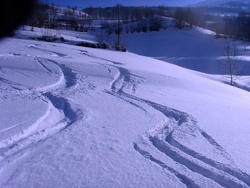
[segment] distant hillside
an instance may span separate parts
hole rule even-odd
[[[198,7],[216,7],[229,8],[243,10],[249,11],[250,9],[250,1],[248,0],[207,0],[203,1],[193,5],[191,6]]]

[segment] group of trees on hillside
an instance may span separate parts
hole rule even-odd
[[[77,31],[86,32],[100,26],[93,26],[93,20],[97,19],[102,21],[101,28],[106,30],[106,34],[121,34],[122,32],[131,33],[137,32],[158,31],[162,29],[166,29],[166,25],[164,21],[161,16],[166,16],[168,8],[164,7],[125,7],[121,5],[117,5],[113,7],[105,8],[87,8],[80,11],[75,7],[58,7],[53,4],[39,3],[36,10],[34,15],[30,18],[27,24],[31,26],[32,31],[36,27],[42,28],[41,30],[44,36],[51,35],[55,35],[55,33],[51,34],[51,30],[55,30],[59,31],[63,29],[69,30],[73,30]],[[118,31],[117,23],[118,15],[119,17],[121,26],[120,26]],[[120,11],[118,14],[118,8],[119,7]]]
[[[243,40],[250,40],[250,13],[241,13],[237,16],[225,16],[209,14],[209,10],[202,8],[184,8],[159,6],[157,7],[128,7],[117,5],[113,7],[101,8],[95,8],[91,7],[84,9],[81,11],[76,8],[78,7],[66,7],[64,8],[58,7],[53,4],[40,3],[38,6],[34,16],[28,22],[32,29],[35,27],[55,29],[68,29],[78,31],[87,31],[93,27],[92,22],[95,19],[102,20],[101,28],[106,30],[108,34],[118,33],[116,22],[118,18],[118,7],[120,7],[119,18],[121,22],[120,32],[129,33],[154,31],[158,31],[162,29],[166,29],[167,27],[163,17],[171,17],[175,19],[175,27],[178,29],[190,28],[194,25],[209,29],[219,34],[223,34],[232,37]]]
[[[127,21],[123,20],[122,23],[122,27],[120,28],[120,32],[124,32],[128,34],[129,33],[133,33],[137,32],[138,33],[143,32],[154,31],[158,31],[162,29],[166,29],[167,27],[165,21],[161,17],[157,16],[154,16],[150,18],[144,18],[140,20],[134,21]],[[115,33],[117,34],[118,32],[117,28],[117,24],[116,22],[108,21],[103,21],[101,24],[101,28],[106,30],[107,34],[110,34],[108,35]]]
[[[99,8],[95,8],[91,7],[83,9],[83,11],[89,15],[94,19],[107,20],[116,20],[117,18],[117,7],[120,7],[121,11],[120,12],[120,16],[121,20],[125,20],[134,21],[144,19],[148,19],[156,15],[162,16],[166,16],[168,11],[169,11],[168,7],[163,6],[153,7],[128,7],[124,6],[117,4],[119,5],[113,6],[115,7]]]
[[[117,33],[117,26],[116,22],[118,17],[118,6],[120,10],[119,14],[119,18],[121,21],[121,31],[119,32],[132,33],[139,32],[158,31],[162,29],[166,29],[166,25],[164,21],[161,16],[165,16],[167,11],[166,7],[161,6],[159,7],[125,7],[121,5],[117,5],[113,7],[103,8],[87,8],[82,11],[86,12],[89,15],[94,19],[102,20],[101,28],[106,30],[108,34]]]
[[[90,28],[92,24],[91,23],[92,19],[86,14],[84,12],[80,11],[77,10],[77,7],[68,7],[70,6],[63,8],[57,7],[53,4],[50,5],[45,3],[39,3],[35,12],[35,13],[30,19],[27,24],[29,24],[33,30],[33,27],[45,28],[54,29],[69,29],[79,31],[88,31]]]
[[[209,29],[217,33],[217,36],[221,36],[220,34],[239,39],[244,40],[250,40],[250,13],[241,13],[237,16],[231,16],[233,15],[226,16],[228,11],[232,11],[236,13],[238,10],[229,10],[226,8],[222,9],[217,7],[213,8],[195,8],[167,7],[163,6],[153,7],[123,7],[122,5],[122,10],[120,14],[120,17],[123,22],[124,26],[123,28],[125,33],[143,32],[152,31],[158,31],[161,29],[166,29],[166,25],[162,18],[163,17],[171,17],[175,19],[175,28],[180,29],[189,28],[193,26],[198,26]],[[83,11],[90,15],[91,15],[92,19],[111,20],[117,20],[117,8],[115,5],[114,7],[102,8],[92,8],[92,7],[84,9]],[[106,29],[109,34],[117,32],[115,24],[111,22],[107,22],[103,21],[102,27]],[[220,12],[222,14],[213,14],[212,11]]]
[[[246,13],[242,12],[236,17],[226,17],[224,21],[224,24],[221,29],[222,30],[221,33],[225,33],[226,35],[235,36],[236,39],[245,40],[249,41],[250,39],[250,13]]]
[[[92,21],[96,19],[103,20],[117,20],[118,16],[117,6],[106,8],[87,8],[80,11],[75,7],[68,7],[70,6],[64,8],[58,7],[53,4],[39,3],[36,10],[34,15],[30,19],[27,24],[31,26],[32,28],[37,27],[43,27],[53,29],[67,29],[79,31],[87,31],[93,27]],[[126,7],[119,5],[121,9],[119,16],[122,24],[126,24],[131,23],[128,28],[131,28],[131,34],[134,30],[139,31],[143,31],[147,30],[156,31],[164,27],[164,23],[160,16],[166,15],[166,7]],[[111,30],[113,26],[107,22],[106,27],[104,23],[102,26],[110,29]]]
[[[176,19],[176,28],[182,29],[185,28],[191,27],[194,25],[209,29],[217,33],[217,37],[219,37],[223,35],[225,37],[229,37],[237,39],[250,41],[250,13],[242,12],[237,15],[239,16],[225,15],[215,15],[204,12],[203,9],[199,8],[176,8],[174,12],[170,16]]]

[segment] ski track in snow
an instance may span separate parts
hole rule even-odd
[[[46,53],[51,56],[56,57],[63,57],[66,58],[64,57],[71,58],[67,55],[62,53],[57,52],[44,49],[36,47],[38,46],[36,45],[29,45],[25,47],[29,48],[41,51]]]
[[[98,60],[102,60],[100,61],[110,63],[113,65],[108,65],[101,63],[97,62],[93,62],[105,67],[108,71],[109,74],[111,75],[112,72],[110,67],[114,68],[118,71],[117,72],[115,76],[108,89],[103,92],[105,92],[116,97],[121,99],[136,107],[141,109],[142,110],[147,114],[147,110],[140,105],[137,104],[137,102],[131,100],[127,97],[124,97],[125,92],[124,94],[123,89],[126,88],[131,88],[133,93],[135,93],[138,86],[145,81],[145,79],[136,75],[130,73],[130,71],[124,68],[117,66],[118,65],[123,65],[122,63],[116,62],[106,59],[98,57],[93,54],[92,54],[87,51],[83,50],[79,50],[79,53],[95,59]],[[123,94],[123,95],[119,95],[122,94]]]
[[[48,73],[52,73],[52,70],[45,64],[52,63],[58,66],[60,70],[61,77],[58,82],[41,88],[37,88],[23,91],[23,93],[31,95],[35,95],[48,104],[48,108],[46,113],[41,117],[32,125],[28,129],[23,131],[19,135],[15,135],[8,139],[0,142],[0,176],[1,174],[1,169],[5,167],[5,166],[14,162],[23,155],[27,152],[27,149],[31,148],[41,141],[45,140],[63,130],[67,128],[74,123],[79,119],[83,117],[83,113],[79,108],[75,107],[73,110],[72,106],[72,102],[66,97],[60,96],[64,90],[69,90],[75,86],[77,88],[77,74],[73,72],[70,68],[65,65],[49,59],[34,57],[35,61],[45,69]],[[75,103],[74,106],[78,106]]]
[[[63,74],[64,79],[66,86],[66,88],[69,88],[75,86],[77,82],[76,83],[77,77],[76,73],[73,72],[70,68],[63,64],[61,64],[55,61],[47,59],[42,59],[46,61],[45,62],[53,63],[58,66],[61,70]],[[45,66],[43,67],[47,70],[49,69],[40,61],[39,63],[43,66]]]
[[[170,172],[181,182],[188,188],[204,187],[202,184],[191,176],[180,170],[182,168],[189,172],[201,177],[207,182],[211,182],[222,187],[250,187],[250,175],[232,166],[220,162],[208,157],[181,143],[177,136],[180,132],[185,131],[186,135],[193,135],[201,138],[206,142],[226,159],[230,158],[223,148],[209,135],[198,127],[198,123],[191,115],[151,101],[144,99],[135,96],[137,89],[145,80],[145,79],[132,73],[130,70],[123,68],[121,63],[119,63],[97,57],[89,52],[81,50],[80,53],[102,61],[102,63],[107,69],[110,75],[112,72],[111,67],[117,69],[117,74],[113,76],[113,80],[104,92],[123,100],[134,107],[138,108],[148,114],[147,108],[151,108],[165,116],[166,121],[157,125],[139,137],[138,141],[134,141],[131,148],[140,154],[143,158],[164,169]],[[69,67],[56,61],[48,59],[35,57],[36,62],[49,73],[53,72],[46,64],[52,63],[58,66],[61,72],[61,77],[58,82],[43,88],[36,88],[33,92],[31,89],[30,94],[36,94],[48,104],[48,110],[31,128],[35,129],[43,124],[42,128],[31,134],[27,133],[15,138],[11,138],[0,143],[0,176],[2,168],[16,160],[27,151],[27,149],[67,128],[83,117],[83,112],[74,104],[66,97],[62,94],[64,90],[69,90],[74,87],[79,87],[78,75]],[[48,53],[49,55],[61,57],[68,57],[67,55],[38,48],[35,46],[28,46],[28,47]],[[50,124],[44,126],[43,123],[46,119],[54,118],[54,114],[57,118]],[[165,161],[170,161],[175,164],[178,168],[174,167]],[[105,61],[113,64],[111,65],[105,65]],[[7,82],[5,79],[1,81]]]
[[[235,188],[236,187],[250,187],[250,175],[247,174],[238,169],[227,164],[224,164],[207,157],[184,145],[178,141],[178,138],[175,138],[174,133],[178,134],[182,129],[188,127],[188,131],[184,134],[197,134],[194,136],[199,136],[209,144],[223,156],[228,159],[230,158],[223,148],[210,136],[199,128],[195,119],[189,114],[146,100],[127,93],[124,89],[130,89],[134,94],[139,84],[143,82],[141,78],[132,74],[129,70],[120,67],[116,67],[118,72],[111,83],[109,88],[106,92],[125,101],[134,106],[146,112],[148,111],[143,107],[141,107],[146,105],[163,114],[169,121],[148,131],[143,135],[141,137],[140,141],[133,143],[133,148],[146,159],[173,173],[186,187],[202,187],[203,185],[197,183],[183,172],[179,172],[162,161],[149,152],[147,147],[153,148],[154,152],[164,158],[168,158],[178,165],[183,166],[191,172],[201,175],[205,179],[216,183],[223,187]]]

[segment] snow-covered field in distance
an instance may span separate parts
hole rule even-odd
[[[27,36],[35,34],[28,31],[20,31],[17,38],[10,38],[0,41],[0,187],[187,187],[250,187],[250,147],[249,143],[250,125],[249,106],[250,95],[247,91],[221,83],[219,77],[188,70],[166,62],[128,52],[126,53],[78,47],[69,44],[41,42],[27,39]],[[179,41],[173,40],[172,43],[171,54],[166,54],[165,58],[175,58],[188,57],[190,52],[196,65],[196,58],[202,57],[215,58],[220,56],[222,45],[217,46],[211,36],[204,33],[199,34],[212,44],[210,52],[205,42],[192,43],[192,47],[199,50],[192,50],[184,43],[188,41],[191,30],[182,32],[187,34]],[[247,88],[249,78],[246,76],[237,81]],[[179,36],[173,31],[164,31],[169,35],[173,34],[173,39]],[[248,63],[249,52],[242,50],[245,59]],[[79,34],[70,32],[66,34],[74,37]],[[139,45],[139,38],[137,42],[128,46]],[[179,42],[184,42],[182,49]],[[153,53],[147,56],[156,57]],[[88,40],[92,40],[91,36],[87,36]],[[195,34],[201,31],[193,30]]]
[[[250,49],[249,43],[244,43],[239,41],[235,41],[230,39],[219,38],[215,38],[216,33],[199,27],[195,27],[192,29],[183,29],[181,30],[173,28],[174,21],[172,19],[166,18],[168,26],[166,30],[162,30],[158,32],[137,33],[129,34],[124,33],[120,36],[123,45],[124,43],[127,47],[129,52],[131,52],[145,56],[151,57],[186,68],[197,71],[201,72],[215,75],[222,74],[226,73],[222,65],[221,57],[225,55],[225,45],[228,43],[234,44],[240,48],[239,53],[243,58],[239,58],[240,69],[241,68],[243,70],[241,74],[244,75],[250,75],[250,70],[249,59],[244,58],[249,56],[249,52],[247,50],[243,50],[244,47]],[[106,37],[112,43],[117,40],[117,36],[112,35]],[[91,32],[91,35],[94,39],[96,34]]]

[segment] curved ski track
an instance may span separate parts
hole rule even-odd
[[[201,138],[215,150],[227,159],[230,158],[223,148],[210,136],[198,127],[197,122],[191,115],[145,99],[136,97],[135,94],[137,89],[144,79],[132,73],[128,70],[122,67],[122,64],[114,62],[94,56],[86,51],[80,51],[83,55],[87,55],[99,60],[108,62],[113,64],[106,67],[111,75],[111,70],[107,67],[109,66],[117,69],[117,73],[109,87],[105,92],[119,98],[140,109],[147,113],[147,108],[151,108],[161,113],[165,116],[165,121],[160,123],[153,128],[139,136],[138,140],[133,142],[132,147],[142,158],[158,166],[162,169],[171,172],[185,186],[189,188],[204,187],[227,187],[231,188],[240,187],[250,187],[250,175],[230,165],[222,163],[206,156],[182,143],[178,137],[183,131],[187,135],[192,135]],[[40,64],[48,73],[52,73],[47,63],[52,63],[58,66],[60,70],[61,78],[58,83],[38,89],[30,90],[30,95],[36,95],[46,102],[48,105],[47,113],[42,117],[32,126],[36,131],[18,136],[0,143],[0,173],[2,168],[16,160],[26,152],[29,148],[57,133],[65,129],[84,116],[81,109],[71,102],[68,98],[63,95],[64,90],[69,90],[78,86],[78,75],[71,69],[65,65],[49,59],[35,57],[36,62]],[[53,115],[57,115],[58,118],[52,124],[44,125],[44,122],[51,117],[53,120]],[[57,53],[50,51],[44,50],[43,51],[53,56],[68,57],[67,55]],[[32,46],[28,46],[37,50],[43,49]],[[41,128],[35,129],[41,126]]]
[[[6,140],[0,142],[0,173],[5,166],[14,162],[23,155],[27,152],[27,149],[32,149],[32,146],[34,146],[41,141],[45,140],[61,131],[65,129],[83,117],[83,111],[74,104],[74,108],[72,108],[72,102],[68,98],[63,96],[63,92],[70,89],[78,86],[77,74],[73,72],[70,68],[64,65],[52,60],[43,58],[36,58],[35,56],[34,60],[44,68],[48,73],[52,73],[48,65],[52,63],[59,67],[61,77],[58,82],[51,85],[40,88],[31,89],[28,91],[24,91],[25,94],[34,95],[42,100],[48,104],[47,112],[32,125],[18,135],[14,135],[13,137]]]
[[[238,169],[227,164],[224,164],[208,157],[196,151],[181,143],[178,139],[178,134],[184,130],[186,135],[193,135],[201,137],[208,144],[222,156],[229,161],[230,158],[223,148],[210,136],[198,127],[197,122],[191,115],[156,103],[151,101],[136,97],[136,96],[126,93],[125,88],[130,90],[135,94],[137,86],[144,81],[141,77],[132,74],[129,70],[120,67],[116,67],[118,72],[111,83],[109,90],[105,92],[111,94],[114,96],[124,100],[134,106],[146,112],[145,105],[163,114],[166,118],[166,122],[159,124],[154,128],[141,135],[137,142],[133,142],[133,148],[146,159],[164,169],[169,171],[187,187],[189,188],[204,187],[227,187],[229,188],[250,187],[250,175]],[[169,165],[170,162],[175,165]],[[187,174],[195,174],[192,176]]]

